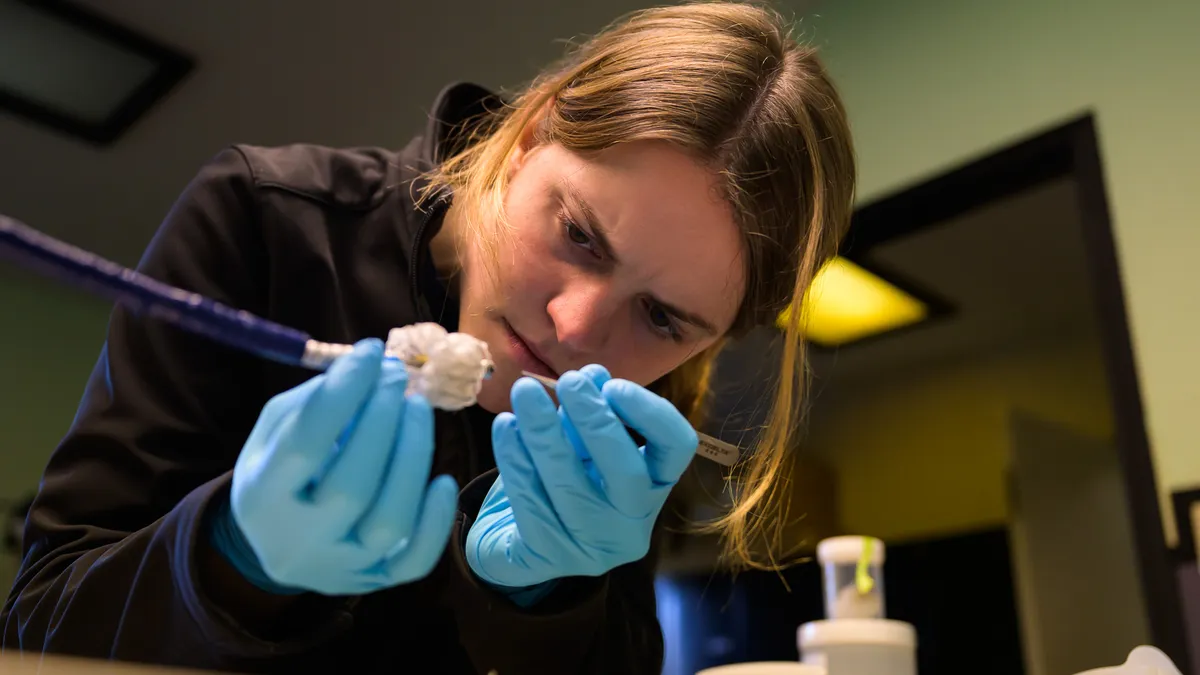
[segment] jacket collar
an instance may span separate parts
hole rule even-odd
[[[433,273],[428,244],[440,229],[451,195],[443,191],[418,207],[412,200],[424,190],[427,182],[426,173],[446,158],[461,150],[471,135],[463,132],[490,110],[501,104],[500,97],[481,86],[469,83],[455,83],[443,88],[436,98],[424,132],[401,155],[401,170],[407,173],[405,203],[409,210],[406,241],[410,263],[410,282],[414,301],[418,307],[425,306],[427,318],[455,327],[457,322],[457,305]]]
[[[499,95],[479,85],[466,82],[455,82],[443,88],[435,99],[423,137],[421,159],[429,164],[422,169],[428,169],[465,148],[470,135],[466,132],[488,112],[499,110],[504,103]]]

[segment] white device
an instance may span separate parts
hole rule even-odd
[[[732,664],[709,668],[699,671],[695,675],[827,675],[825,670],[817,666],[807,665],[794,662],[756,662],[752,663]]]
[[[1123,665],[1089,670],[1077,675],[1181,675],[1180,671],[1168,657],[1159,649],[1149,646],[1139,646],[1133,650]]]
[[[857,619],[851,618],[813,621],[802,625],[797,634],[797,643],[802,663],[826,668],[828,675],[916,675],[916,632],[912,625],[901,621],[886,619]]]
[[[802,663],[826,668],[828,675],[916,675],[916,630],[911,624],[886,618],[883,569],[886,555],[883,542],[873,537],[843,536],[823,540],[818,544],[817,557],[822,569],[826,619],[805,623],[797,630],[797,641]]]

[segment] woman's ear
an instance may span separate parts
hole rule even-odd
[[[554,102],[553,97],[544,103],[536,114],[527,121],[522,130],[517,144],[510,156],[510,175],[518,170],[524,163],[533,149],[539,144],[539,133],[549,114]]]

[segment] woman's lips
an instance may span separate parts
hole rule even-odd
[[[506,321],[504,325],[507,334],[511,356],[518,364],[522,370],[526,370],[546,377],[557,378],[558,374],[544,361],[535,353],[529,345]]]

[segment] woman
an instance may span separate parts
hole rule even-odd
[[[710,366],[724,341],[793,309],[850,218],[855,173],[849,132],[838,96],[811,50],[791,42],[782,19],[756,6],[714,3],[649,10],[632,15],[582,46],[508,104],[476,86],[454,85],[440,95],[428,130],[402,150],[232,147],[205,166],[172,209],[141,262],[143,272],[332,341],[356,342],[356,348],[321,376],[259,361],[118,309],[74,424],[51,460],[29,518],[24,566],[3,614],[4,647],[252,672],[328,672],[346,664],[359,672],[658,673],[663,641],[655,613],[651,535],[663,502],[693,456]],[[406,392],[404,367],[383,360],[380,339],[391,327],[433,320],[486,341],[498,366],[473,407],[449,414]],[[720,523],[732,561],[752,564],[749,544],[771,524],[769,505],[799,403],[793,378],[784,377],[771,425],[743,464],[747,489]],[[801,332],[792,319],[781,366],[786,373],[801,372]],[[561,377],[556,402],[521,369]],[[623,424],[645,437],[639,449]]]

